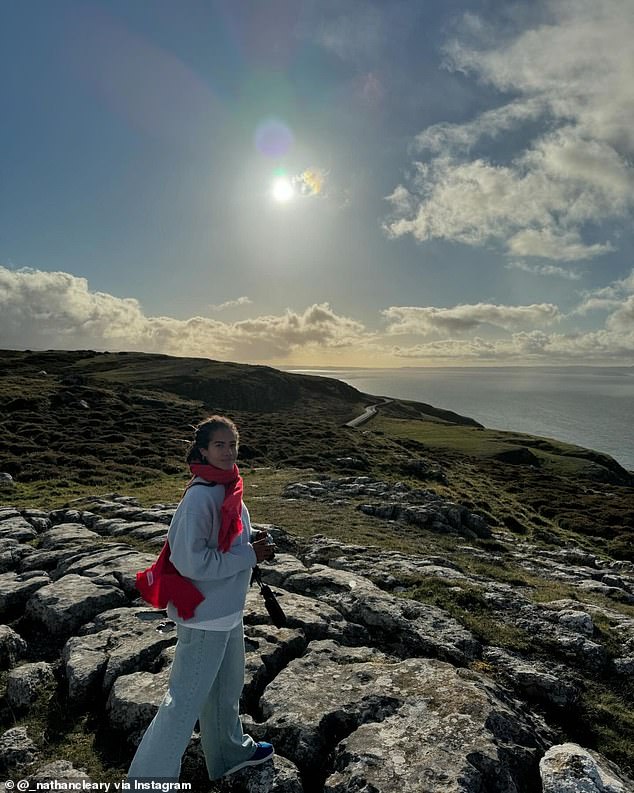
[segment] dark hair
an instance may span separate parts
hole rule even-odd
[[[235,436],[237,443],[239,440],[239,433],[235,424],[228,417],[217,415],[213,415],[200,423],[194,427],[194,438],[187,453],[186,459],[188,463],[197,462],[204,462],[199,448],[206,448],[211,440],[215,432],[222,429],[231,431]]]

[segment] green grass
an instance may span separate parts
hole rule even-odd
[[[37,508],[45,510],[53,510],[67,505],[75,500],[95,496],[105,496],[114,494],[137,497],[144,506],[150,506],[156,503],[173,503],[179,500],[188,478],[183,475],[157,475],[155,479],[147,481],[116,479],[109,480],[107,484],[100,488],[94,485],[82,485],[64,480],[40,481],[29,483],[18,483],[9,491],[5,490],[0,500],[0,506],[14,506],[18,508]]]
[[[418,602],[432,604],[444,610],[471,632],[479,641],[517,652],[527,652],[531,646],[531,637],[524,631],[512,625],[500,621],[486,601],[481,590],[469,584],[435,578],[425,578],[404,593],[405,596]]]
[[[433,421],[413,421],[380,416],[375,420],[374,427],[393,437],[419,441],[432,449],[457,453],[482,460],[495,458],[499,455],[526,447],[537,459],[537,464],[547,472],[569,477],[587,474],[599,460],[610,461],[607,456],[596,453],[589,455],[586,449],[556,440],[507,431],[501,431],[478,427],[461,426]]]
[[[631,706],[634,701],[634,688],[631,681],[619,685],[618,692],[599,682],[588,682],[582,697],[582,719],[588,739],[593,742],[595,749],[609,757],[620,766],[623,771],[634,778],[634,711]]]

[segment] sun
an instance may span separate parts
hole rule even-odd
[[[271,194],[274,200],[280,203],[286,203],[293,197],[295,192],[293,185],[289,179],[285,177],[278,177],[273,182],[271,190]]]

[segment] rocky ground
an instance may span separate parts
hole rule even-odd
[[[292,483],[284,492],[285,499],[325,502],[331,511],[355,498],[361,512],[409,532],[424,530],[455,537],[456,549],[495,568],[510,563],[543,580],[574,587],[576,598],[536,601],[527,585],[471,572],[448,556],[399,553],[338,542],[319,535],[302,541],[276,526],[266,526],[277,542],[279,554],[263,571],[288,616],[287,628],[273,628],[255,586],[249,593],[245,617],[247,672],[242,704],[246,729],[256,738],[274,742],[276,761],[213,784],[207,782],[195,732],[184,762],[182,779],[202,791],[292,793],[431,793],[451,791],[466,793],[632,793],[631,769],[597,753],[583,722],[584,692],[599,679],[617,696],[629,686],[634,670],[634,563],[604,560],[581,548],[546,549],[517,537],[496,551],[487,522],[465,507],[428,492],[357,476]],[[71,510],[0,509],[0,660],[4,669],[1,706],[0,769],[9,778],[120,780],[142,733],[163,697],[176,639],[174,624],[136,598],[134,576],[155,559],[175,505],[144,507],[129,497],[84,498]],[[489,631],[456,617],[462,612],[424,601],[420,592],[434,586],[452,603],[488,619]],[[74,751],[88,739],[88,754]]]

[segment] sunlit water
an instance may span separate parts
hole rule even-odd
[[[435,368],[388,370],[355,369],[321,370],[321,374],[339,379],[366,393],[424,402],[474,418],[487,427],[522,432],[553,438],[608,453],[627,469],[634,470],[634,367],[502,367],[496,368]]]

